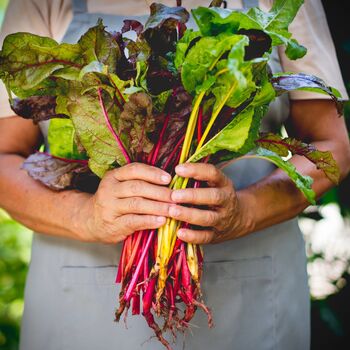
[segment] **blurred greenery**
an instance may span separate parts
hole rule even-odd
[[[19,330],[19,325],[23,310],[23,294],[26,275],[30,258],[30,247],[32,236],[31,231],[14,221],[2,210],[0,210],[0,350],[15,350],[18,348]]]
[[[12,220],[4,211],[0,209],[0,350],[18,350],[20,321],[23,310],[23,295],[26,275],[30,258],[30,248],[32,236],[31,231]],[[323,1],[337,50],[341,68],[346,81],[350,83],[349,69],[350,45],[349,33],[344,30],[343,26],[346,21],[339,20],[339,16],[347,16],[339,11],[342,7],[340,1],[329,1]],[[334,306],[334,296],[326,300],[314,300],[313,305],[313,323],[316,327],[317,337],[320,338],[323,332],[330,339],[332,333],[328,334],[326,329],[321,331],[317,323],[320,319],[335,336],[340,337],[346,332],[345,322],[340,322],[337,313],[340,309]],[[343,184],[327,193],[321,200],[319,204],[338,203],[343,215],[350,217],[350,177],[348,177]],[[1,25],[8,0],[0,0],[0,23]],[[307,214],[314,220],[323,219],[317,210]],[[347,117],[348,128],[350,125],[350,104],[347,104],[345,110]],[[315,255],[310,255],[310,263],[321,256]],[[314,342],[315,349],[321,349],[321,345]],[[328,303],[333,303],[331,307]]]

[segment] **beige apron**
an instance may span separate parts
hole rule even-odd
[[[186,336],[185,347],[190,350],[307,350],[309,346],[309,296],[307,282],[305,248],[296,220],[292,220],[240,239],[217,245],[205,246],[205,268],[203,280],[203,288],[207,304],[212,308],[216,327],[208,331],[205,315],[199,310],[193,321],[192,333]],[[121,246],[85,243],[35,233],[33,242],[31,262],[25,292],[25,306],[21,334],[21,350],[133,350],[142,349],[162,350],[162,346],[154,339],[149,340],[153,335],[142,316],[136,317],[129,316],[127,330],[123,322],[117,324],[113,322],[115,308],[118,302],[119,285],[114,283]],[[109,29],[119,30],[123,17],[93,13],[88,13],[85,0],[73,1],[74,17],[63,41],[74,43],[87,28],[96,24],[98,18],[102,17]],[[240,161],[224,170],[232,179],[238,189],[253,183],[270,173],[274,169],[264,161]],[[289,114],[285,101],[280,101],[271,108],[272,118],[267,118],[265,129],[277,128],[283,121],[283,115]],[[181,335],[173,350],[181,350],[183,346]],[[257,6],[257,0],[243,2],[247,6]],[[274,69],[279,71],[277,55],[275,55]],[[47,124],[42,124],[43,135],[47,134]],[[130,17],[144,21],[143,17]]]

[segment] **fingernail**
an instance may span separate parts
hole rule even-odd
[[[156,219],[158,223],[162,223],[161,224],[165,223],[166,220],[165,217],[159,216],[160,217],[156,217],[158,218]]]
[[[166,174],[162,175],[161,178],[162,182],[166,183],[166,184],[170,182],[171,180],[171,176]]]
[[[170,206],[169,211],[170,216],[175,217],[176,217],[180,214],[180,210],[177,207],[173,206],[175,207],[171,207]]]
[[[183,175],[186,174],[187,170],[186,166],[184,165],[177,165],[175,169],[176,173],[179,173]]]
[[[177,234],[178,238],[182,239],[183,237],[184,239],[185,234],[184,230],[180,229],[177,231]]]
[[[174,201],[179,201],[183,199],[184,198],[184,194],[182,190],[177,190],[173,191],[171,195],[171,199]]]

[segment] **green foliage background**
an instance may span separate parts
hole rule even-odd
[[[27,229],[11,219],[3,210],[0,210],[0,349],[7,350],[14,350],[18,348],[19,329],[19,325],[23,309],[23,294],[26,274],[30,257],[30,247],[32,235],[31,231]]]

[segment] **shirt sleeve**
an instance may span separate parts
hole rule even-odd
[[[302,72],[307,74],[311,74],[323,79],[327,85],[331,86],[339,90],[344,99],[348,99],[348,95],[344,84],[335,49],[321,0],[305,0],[304,4],[299,11],[294,21],[290,26],[290,30],[294,37],[301,44],[306,47],[308,51],[306,55],[301,59],[293,61],[288,59],[284,52],[284,47],[280,47],[279,52],[283,70],[289,72]],[[326,95],[303,91],[290,92],[290,99],[326,99],[330,97]]]
[[[64,33],[72,18],[71,4],[71,0],[56,1],[58,0],[10,0],[1,29],[0,38],[0,44],[2,48],[4,38],[11,33],[20,32],[28,32],[39,35],[53,38],[59,42],[62,38]],[[8,95],[5,87],[0,79],[0,118],[14,116],[14,113],[11,109],[8,100]]]

